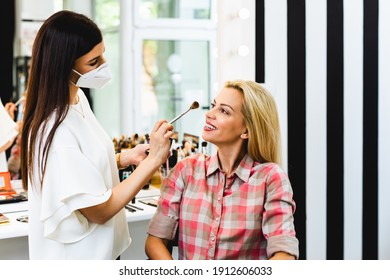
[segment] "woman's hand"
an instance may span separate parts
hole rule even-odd
[[[173,125],[169,123],[165,120],[157,121],[151,133],[150,138],[149,157],[157,161],[158,166],[165,163],[170,154],[170,138],[173,134]]]
[[[12,119],[14,120],[15,116],[14,113],[17,109],[17,105],[16,107],[15,104],[11,102],[7,103],[6,103],[4,107]]]
[[[134,147],[135,148],[129,149],[121,153],[121,164],[122,166],[135,165],[139,165],[141,161],[145,159],[147,155],[145,151],[149,148],[149,144],[139,144]]]

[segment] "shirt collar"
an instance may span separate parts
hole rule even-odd
[[[211,175],[219,169],[219,162],[217,153],[216,153],[212,155],[209,160],[209,165],[207,169],[206,175],[207,177]]]
[[[234,173],[244,182],[248,182],[250,175],[250,173],[254,163],[254,160],[247,154],[246,154],[241,161],[239,165],[236,169]],[[210,160],[209,165],[207,169],[206,176],[210,176],[211,175],[218,170],[222,171],[222,170],[219,165],[219,162],[217,153],[216,153],[210,157]]]
[[[243,181],[247,183],[249,179],[252,168],[254,164],[254,160],[247,154],[246,154],[235,171],[234,173]]]

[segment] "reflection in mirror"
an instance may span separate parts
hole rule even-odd
[[[188,108],[194,100],[198,101],[201,106],[207,106],[209,98],[210,71],[209,66],[210,61],[209,56],[209,41],[163,40],[143,40],[143,46],[142,81],[141,96],[142,132],[147,132],[151,130],[154,124],[157,119],[171,119]],[[195,110],[175,123],[175,130],[179,131],[179,135],[183,135],[184,131],[194,134],[200,134],[204,123],[204,110]]]

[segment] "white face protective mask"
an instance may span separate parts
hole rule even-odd
[[[111,80],[111,73],[107,63],[103,63],[97,68],[91,71],[84,74],[80,74],[80,73],[73,69],[72,70],[80,76],[77,82],[76,81],[76,86],[80,87],[96,89],[102,88],[104,86]]]

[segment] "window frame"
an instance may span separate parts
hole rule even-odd
[[[133,0],[133,8],[134,26],[137,28],[164,28],[187,29],[197,29],[201,28],[208,29],[217,29],[217,0],[210,0],[210,19],[190,19],[170,18],[148,19],[144,19],[140,17],[140,13],[138,12],[140,8],[140,0]]]
[[[132,69],[133,81],[131,103],[134,104],[134,108],[141,108],[141,97],[139,93],[142,92],[142,72],[139,70],[142,69],[142,56],[143,40],[158,40],[191,41],[208,41],[209,65],[209,81],[207,97],[209,102],[216,92],[217,75],[216,67],[217,69],[217,59],[215,55],[217,46],[216,31],[207,30],[209,31],[201,30],[192,30],[190,33],[184,29],[175,30],[173,33],[171,29],[163,29],[149,28],[147,29],[137,29],[134,31],[133,44],[133,65]],[[138,125],[142,122],[141,114],[136,113],[133,115],[134,127],[133,126],[134,131],[139,131],[142,126]]]

